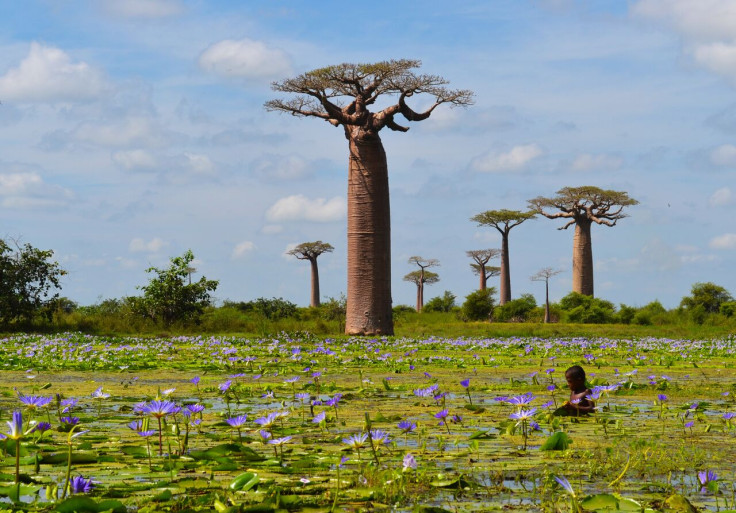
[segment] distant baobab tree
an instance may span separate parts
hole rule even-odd
[[[550,219],[564,218],[569,220],[560,230],[566,229],[575,224],[575,231],[573,243],[573,291],[590,296],[594,296],[594,278],[591,233],[591,225],[594,223],[611,227],[616,225],[617,221],[628,216],[623,213],[623,207],[637,205],[638,201],[629,197],[627,192],[605,190],[592,186],[565,187],[556,192],[556,196],[549,198],[540,196],[529,201],[530,207],[538,213]],[[553,214],[545,209],[554,209],[560,211]]]
[[[310,242],[301,243],[291,250],[286,253],[300,259],[309,261],[311,265],[311,294],[310,307],[316,307],[320,306],[320,297],[319,276],[317,258],[324,253],[333,251],[334,247],[328,243],[320,241]]]
[[[409,128],[398,124],[398,114],[410,122],[426,120],[439,105],[466,106],[473,103],[472,91],[447,89],[448,80],[436,75],[416,74],[413,70],[421,65],[421,61],[402,59],[368,64],[346,63],[313,70],[296,77],[273,83],[272,87],[275,91],[297,95],[293,98],[272,100],[265,103],[266,110],[283,112],[299,117],[314,117],[325,120],[336,127],[342,127],[349,146],[348,200],[348,268],[346,333],[356,335],[393,334],[390,251],[390,213],[387,159],[379,133],[384,127],[405,133]],[[406,104],[407,99],[423,94],[434,98],[431,104],[423,113],[417,113]],[[392,105],[380,100],[387,96],[399,96]],[[380,110],[368,110],[377,103],[383,106]]]
[[[409,281],[415,283],[417,286],[417,296],[416,309],[419,313],[423,309],[424,295],[424,283],[432,284],[439,281],[439,275],[430,271],[426,271],[427,268],[436,267],[440,265],[438,260],[434,259],[424,259],[418,256],[413,256],[407,261],[411,264],[415,264],[421,269],[405,275],[404,281]]]
[[[533,281],[545,281],[545,310],[544,323],[550,323],[549,300],[549,279],[554,276],[564,271],[560,270],[556,270],[550,267],[545,267],[529,278]]]
[[[470,264],[474,274],[476,274],[480,277],[479,290],[486,290],[487,286],[487,279],[493,276],[497,276],[500,272],[500,268],[487,265],[490,260],[498,256],[501,250],[497,249],[484,249],[482,250],[472,250],[466,251],[466,255],[471,258],[475,262]]]
[[[509,255],[509,246],[508,239],[510,230],[527,220],[535,218],[536,212],[526,212],[502,209],[503,210],[491,210],[483,212],[471,218],[471,220],[477,222],[479,226],[490,226],[496,229],[500,233],[502,238],[499,304],[502,305],[511,300],[511,289]]]
[[[414,283],[417,287],[417,291],[416,308],[417,312],[421,312],[423,308],[423,299],[424,285],[437,283],[440,279],[438,274],[430,271],[412,271],[404,276],[403,280],[409,282]]]

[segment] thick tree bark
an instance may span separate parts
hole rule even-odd
[[[479,275],[480,277],[480,281],[479,286],[481,291],[487,289],[487,277],[486,273],[485,266],[479,264],[480,266],[480,271]]]
[[[311,294],[310,307],[320,307],[320,297],[319,276],[317,258],[312,258],[314,259],[310,259],[311,269]]]
[[[348,256],[347,310],[345,332],[349,335],[393,335],[391,286],[390,215],[388,172],[385,152],[378,134],[359,127],[352,126],[346,129],[350,150],[348,188],[348,228],[347,232]]]
[[[591,225],[592,221],[583,216],[576,219],[575,231],[573,243],[573,291],[582,294],[590,296],[594,296],[594,284],[593,261],[591,235]]]
[[[501,268],[500,273],[500,293],[499,304],[502,305],[511,300],[510,270],[509,263],[508,232],[502,232]]]
[[[545,308],[544,323],[550,323],[549,300],[548,283],[548,279],[546,279],[545,282]]]
[[[420,282],[417,285],[416,312],[421,312],[421,311],[423,307],[423,286]]]

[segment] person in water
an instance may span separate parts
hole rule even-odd
[[[575,415],[586,414],[594,411],[595,407],[594,402],[588,398],[593,392],[586,387],[586,375],[584,369],[578,364],[567,369],[565,375],[568,386],[571,392],[570,399],[559,409],[564,411],[566,415]]]

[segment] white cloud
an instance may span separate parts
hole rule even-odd
[[[532,144],[516,146],[507,152],[499,151],[488,151],[474,158],[470,164],[471,169],[477,172],[488,173],[516,172],[525,170],[531,162],[544,154],[544,150],[535,143]]]
[[[147,18],[151,19],[168,17],[180,14],[183,10],[182,4],[177,0],[104,0],[104,9],[111,15],[129,18]]]
[[[732,167],[736,166],[736,146],[729,144],[724,144],[711,151],[710,158],[711,163],[717,166],[726,167]]]
[[[202,154],[184,153],[184,157],[186,160],[186,168],[195,175],[211,175],[215,174],[215,165],[208,156]]]
[[[724,206],[729,204],[733,202],[733,194],[728,187],[724,187],[715,191],[709,200],[709,206]]]
[[[67,203],[73,196],[72,192],[62,187],[45,183],[38,173],[21,171],[0,174],[0,206],[7,208],[25,208],[59,206]]]
[[[297,221],[302,220],[318,222],[327,222],[340,220],[345,218],[347,208],[345,199],[341,197],[335,197],[328,200],[323,198],[310,199],[302,195],[294,195],[278,200],[274,205],[270,207],[266,213],[266,218],[270,221],[276,222],[285,221]]]
[[[150,118],[134,116],[111,123],[84,122],[70,134],[72,139],[78,141],[105,147],[122,147],[131,146],[152,147],[161,146],[171,140],[171,135],[156,122]]]
[[[242,258],[255,249],[255,244],[250,241],[244,241],[237,244],[232,251],[231,258],[234,259]]]
[[[264,225],[262,229],[261,230],[262,233],[269,235],[280,233],[283,231],[283,226],[274,224],[269,224],[271,225]]]
[[[141,238],[136,238],[132,239],[129,245],[129,251],[134,253],[138,252],[157,253],[162,249],[168,246],[169,243],[157,237],[155,237],[147,242]]]
[[[105,82],[101,73],[83,62],[74,63],[69,55],[60,49],[33,42],[28,55],[17,68],[13,68],[0,78],[0,96],[5,101],[11,100],[21,102],[53,102],[86,100],[99,97],[105,88]]]
[[[709,247],[713,249],[732,249],[736,248],[736,233],[728,233],[713,238],[709,243]]]
[[[209,47],[200,55],[199,62],[200,67],[206,71],[225,77],[232,78],[263,79],[268,78],[282,78],[292,73],[289,58],[286,53],[279,49],[271,48],[261,41],[247,39],[233,40],[229,39],[221,41]]]
[[[604,171],[614,171],[620,169],[623,163],[623,159],[617,156],[605,154],[581,154],[575,158],[571,165],[571,170],[579,172]]]
[[[140,149],[135,150],[119,151],[113,153],[112,158],[117,165],[127,170],[139,170],[152,171],[158,169],[158,162],[154,155],[147,151]]]
[[[632,6],[632,14],[664,24],[670,27],[682,36],[684,41],[684,51],[692,57],[702,67],[736,81],[736,3],[732,0],[640,0]]]

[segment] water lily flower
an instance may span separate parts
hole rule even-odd
[[[312,420],[313,423],[318,424],[325,420],[326,416],[326,412],[323,411],[314,416]]]
[[[148,403],[144,409],[144,412],[150,414],[155,417],[159,419],[175,413],[178,411],[178,407],[174,402],[166,400],[153,400],[149,403]]]
[[[23,433],[23,423],[22,412],[15,410],[12,415],[12,420],[7,421],[8,431],[4,434],[6,438],[13,440],[19,440],[29,433]]]
[[[370,431],[372,440],[377,444],[387,444],[390,442],[389,435],[385,430],[379,429],[374,429]]]
[[[233,427],[239,428],[240,427],[247,421],[247,414],[243,414],[238,416],[231,418],[226,419],[226,423]]]
[[[92,398],[96,399],[100,399],[100,400],[109,398],[111,395],[107,393],[102,392],[103,388],[102,386],[98,388],[91,394]]]
[[[404,457],[402,463],[403,467],[401,472],[405,472],[409,470],[416,470],[418,466],[415,457],[411,453],[407,453]]]
[[[529,419],[535,415],[537,411],[537,408],[532,408],[528,410],[521,409],[517,412],[511,413],[509,418],[516,420],[525,420]]]
[[[664,394],[658,394],[657,398],[660,403],[666,402],[668,399],[668,397]]]
[[[276,420],[281,416],[280,412],[271,412],[267,416],[255,419],[254,422],[264,428],[268,428],[272,427]]]
[[[277,438],[269,440],[268,443],[274,445],[281,446],[291,441],[293,437],[291,436],[285,436],[283,437]]]
[[[468,388],[469,386],[469,379],[465,379],[459,382],[463,388]]]
[[[345,439],[343,439],[343,443],[348,445],[354,449],[359,449],[364,447],[367,440],[367,433],[358,433],[360,434],[355,434]]]
[[[32,411],[46,406],[51,403],[53,397],[47,397],[31,395],[26,395],[22,396],[19,396],[19,400],[27,409]]]
[[[194,404],[187,405],[187,408],[192,414],[201,413],[205,408],[202,404],[196,403]]]
[[[86,479],[80,475],[72,478],[70,482],[70,489],[72,494],[83,493],[87,493],[91,492],[94,487],[94,484],[91,478]]]
[[[218,387],[221,393],[224,393],[228,391],[232,384],[232,380],[228,380],[223,383],[219,384]]]
[[[561,486],[565,489],[565,491],[573,497],[577,496],[576,495],[572,486],[568,480],[565,477],[561,476],[555,476],[555,481]]]
[[[415,430],[417,426],[416,423],[407,420],[403,420],[398,423],[397,427],[402,431],[402,433],[406,434]]]
[[[194,376],[194,377],[190,379],[190,382],[196,385],[198,385],[200,381],[200,377],[198,376]]]

